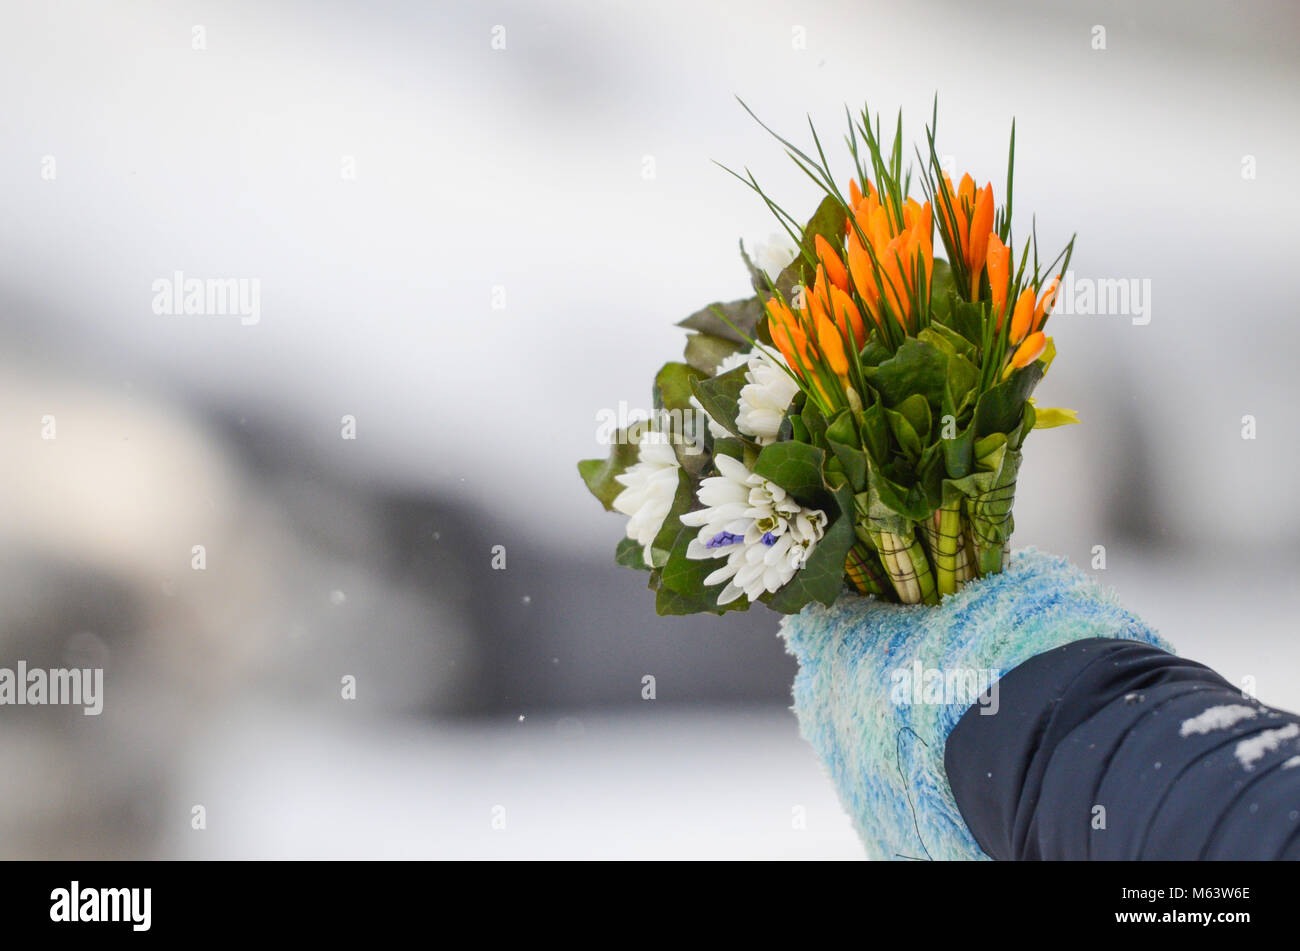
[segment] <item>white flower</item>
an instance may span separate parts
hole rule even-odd
[[[638,444],[638,461],[614,479],[625,487],[612,502],[613,509],[630,516],[625,535],[644,547],[643,555],[646,564],[651,566],[651,544],[662,528],[665,519],[672,506],[679,482],[679,465],[674,451],[665,434],[646,430]]]
[[[755,474],[737,460],[721,454],[714,459],[721,475],[704,479],[697,495],[706,508],[680,516],[684,526],[701,528],[685,553],[690,559],[725,558],[727,562],[704,579],[705,586],[728,582],[717,598],[721,606],[746,594],[752,602],[764,592],[775,592],[791,580],[797,570],[803,567],[823,536],[827,519],[823,511],[803,508],[779,486]]]
[[[767,241],[757,242],[751,259],[755,265],[765,272],[774,283],[780,274],[794,259],[798,252],[798,248],[786,235],[772,234]]]
[[[749,353],[734,353],[725,358],[716,368],[715,377],[743,365],[748,366],[745,374],[746,384],[740,389],[736,425],[741,434],[752,437],[760,446],[775,442],[786,411],[798,390],[798,385],[786,370],[784,360],[761,349],[756,349]],[[712,418],[693,395],[690,404],[704,416],[714,439],[727,438],[732,434]]]
[[[722,439],[732,437],[731,433],[715,421],[694,395],[690,397],[690,405],[704,416],[707,421],[709,430],[714,439]],[[735,352],[724,358],[715,368],[714,376],[718,376],[746,363],[750,357],[743,352]]]
[[[747,384],[740,390],[737,420],[737,426],[741,433],[753,436],[760,446],[775,442],[787,409],[798,390],[798,385],[786,369],[784,361],[756,348],[748,359]]]

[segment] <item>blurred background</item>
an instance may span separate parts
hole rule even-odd
[[[1017,118],[1016,227],[1055,251],[1077,229],[1076,276],[1150,280],[1150,323],[1113,315],[1054,319],[1060,356],[1039,398],[1079,410],[1084,425],[1035,434],[1019,484],[1016,544],[1049,548],[1091,569],[1181,648],[1278,705],[1300,708],[1300,639],[1291,605],[1300,563],[1295,295],[1285,291],[1300,228],[1297,9],[1291,2],[957,2],[664,2],[632,8],[593,2],[81,2],[7,3],[0,47],[0,428],[9,456],[0,473],[0,666],[103,666],[104,715],[54,707],[0,708],[0,853],[7,857],[859,857],[853,832],[787,708],[793,671],[770,613],[658,619],[642,576],[611,563],[624,524],[585,493],[574,462],[605,453],[595,436],[601,409],[647,405],[652,374],[683,345],[674,322],[708,302],[747,293],[736,240],[764,241],[777,229],[759,200],[712,162],[750,168],[787,209],[811,212],[815,189],[735,102],[740,95],[773,127],[805,142],[807,115],[836,143],[846,103],[903,115],[915,143],[938,93],[940,152],[1002,195],[1009,124]],[[175,274],[259,281],[260,319],[155,313],[153,282]]]

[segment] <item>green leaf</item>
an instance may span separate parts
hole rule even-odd
[[[747,343],[745,337],[753,338],[759,318],[764,315],[764,309],[757,296],[729,302],[715,302],[678,322],[678,326],[708,334],[743,345]],[[716,311],[720,311],[727,319],[723,320]],[[727,320],[731,322],[740,332],[728,324]]]
[[[638,445],[628,439],[626,428],[613,433],[609,457],[605,459],[586,459],[578,462],[578,470],[589,490],[602,504],[606,510],[612,510],[612,502],[625,488],[614,479],[638,461]]]
[[[983,311],[980,305],[964,301],[956,297],[955,292],[950,295],[950,303],[946,324],[973,345],[978,348],[983,346],[983,336],[984,322]]]
[[[953,479],[961,479],[970,473],[973,463],[974,426],[971,422],[953,438],[939,440],[944,451],[946,474]]]
[[[792,414],[788,410],[778,433],[778,441],[794,440],[807,443],[812,442],[811,435],[800,414]]]
[[[996,471],[1000,468],[1003,456],[1007,448],[1008,438],[1005,433],[993,433],[976,441],[973,447],[973,458],[978,468],[985,471]]]
[[[679,467],[693,480],[699,480],[710,462],[711,456],[707,449],[708,444],[706,434],[696,431],[688,434],[688,438],[679,440],[674,439],[672,445]],[[699,425],[706,425],[701,419]]]
[[[842,467],[848,480],[855,491],[861,491],[865,485],[867,464],[867,457],[861,447],[857,426],[852,413],[847,409],[841,411],[826,429],[826,438],[832,451]]]
[[[1024,406],[1022,419],[1019,429],[1008,437],[1008,446],[1014,450],[1019,450],[1027,436],[1036,426],[1036,411],[1032,401],[1027,400]]]
[[[872,461],[879,467],[889,463],[891,442],[889,425],[883,404],[877,401],[864,409],[857,417],[863,448]]]
[[[973,386],[970,374],[974,369],[973,365],[961,358],[952,357],[934,342],[908,337],[893,356],[874,368],[866,368],[864,372],[867,379],[878,391],[887,406],[894,407],[913,394],[921,394],[937,412],[942,408],[945,390],[950,374],[958,378],[955,386]]]
[[[692,394],[692,382],[705,376],[701,371],[685,363],[669,362],[662,367],[655,378],[653,392],[655,409],[684,410],[690,408],[690,398]]]
[[[653,389],[654,407],[659,414],[657,427],[668,436],[679,465],[694,478],[699,476],[708,460],[706,422],[697,413],[690,401],[692,395],[691,384],[705,375],[687,364],[672,362],[664,365],[656,376]]]
[[[761,450],[752,471],[781,487],[802,504],[816,506],[825,498],[826,489],[822,471],[826,454],[820,449],[805,443],[791,441],[772,443]]]
[[[793,297],[795,288],[804,284],[804,264],[802,255],[798,254],[793,261],[782,270],[774,283],[774,287],[779,297],[788,303]],[[763,302],[768,298],[762,298]]]
[[[936,323],[924,329],[917,334],[917,338],[935,343],[952,355],[962,356],[974,364],[978,362],[978,347],[956,331],[942,324]]]
[[[965,420],[969,421],[978,395],[979,379],[978,369],[968,377],[961,373],[950,375],[945,387],[944,401],[942,407],[942,415],[951,415],[955,421]]]
[[[888,477],[879,468],[873,467],[868,471],[865,514],[876,529],[905,535],[910,529],[907,523],[919,521],[931,514],[934,507],[924,488],[915,482],[904,487]]]
[[[925,397],[920,394],[914,394],[898,404],[894,410],[907,419],[923,445],[929,443],[932,423],[931,409]]]
[[[745,457],[746,441],[730,437],[722,439],[715,439],[713,443],[712,456],[725,455],[735,459],[743,461]]]
[[[1079,423],[1080,421],[1077,411],[1071,409],[1056,407],[1045,407],[1041,408],[1035,407],[1036,414],[1034,428],[1039,429],[1044,429]]]
[[[1012,514],[1016,481],[1022,457],[1019,452],[1008,450],[1002,456],[991,486],[971,499],[967,505],[973,537],[978,550],[999,550],[1009,540],[1014,528]]]
[[[1022,422],[1025,403],[1044,373],[1037,362],[1013,374],[1010,379],[995,385],[981,395],[976,407],[975,418],[976,434],[979,438],[992,433],[1009,433]]]
[[[993,485],[997,474],[993,472],[976,471],[958,479],[944,479],[942,490],[944,504],[948,504],[960,497],[973,498],[988,491]]]
[[[740,390],[746,385],[747,366],[742,365],[715,377],[693,379],[690,384],[692,392],[712,419],[739,439],[745,438],[738,430],[736,422]]]
[[[927,518],[942,502],[942,485],[945,475],[945,460],[942,443],[935,443],[926,447],[917,466],[917,482],[926,498],[928,507]]]
[[[820,235],[835,248],[843,238],[846,215],[837,198],[827,195],[821,202],[804,229],[802,247],[808,257],[802,255],[796,260],[802,263],[802,283],[807,287],[812,287],[815,278],[816,265],[808,260],[816,262],[815,236]]]
[[[805,441],[814,445],[825,446],[825,432],[827,425],[827,421],[821,411],[813,401],[807,399],[800,413],[800,417],[804,425],[807,435]]]
[[[878,331],[872,333],[861,352],[861,359],[863,367],[876,367],[893,356],[894,351],[890,350],[879,338]]]
[[[923,447],[922,441],[907,415],[892,409],[886,409],[885,413],[894,437],[904,456],[913,461],[918,459]],[[923,403],[925,397],[920,397]]]
[[[643,548],[635,539],[624,537],[619,543],[616,549],[615,558],[616,563],[623,566],[639,570],[652,570],[645,560]]]
[[[701,613],[725,614],[737,601],[723,607],[716,604],[716,589],[700,589],[700,592],[688,594],[667,589],[661,586],[656,589],[655,611],[660,616],[677,616]],[[747,603],[738,609],[743,610],[749,607]],[[740,601],[746,601],[743,595]]]
[[[933,269],[931,283],[931,320],[945,324],[949,318],[952,305],[952,300],[955,295],[955,286],[950,265],[945,259],[935,258],[933,264]]]
[[[656,612],[660,615],[681,615],[706,612],[720,615],[729,610],[746,610],[750,604],[744,596],[724,606],[719,606],[716,601],[722,585],[704,587],[703,580],[723,563],[722,559],[690,559],[685,556],[690,542],[698,533],[699,529],[681,526],[660,574],[656,600]]]
[[[743,349],[743,345],[719,336],[707,333],[690,333],[687,337],[684,353],[684,358],[687,364],[706,375],[711,376],[716,372],[716,368],[729,356]]]
[[[827,194],[803,229],[799,254],[778,276],[773,285],[780,296],[788,302],[792,297],[796,286],[811,287],[815,278],[816,266],[815,235],[820,234],[836,247],[842,238],[845,216],[844,211],[836,199]],[[759,290],[759,296],[765,300],[768,292],[765,287]]]

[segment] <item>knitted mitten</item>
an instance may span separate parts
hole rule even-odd
[[[903,606],[845,594],[829,609],[816,603],[782,620],[781,633],[800,666],[793,687],[794,707],[803,735],[826,767],[871,858],[985,859],[958,811],[944,769],[945,742],[960,716],[975,703],[985,715],[997,715],[999,677],[1037,654],[1077,640],[1100,637],[1133,640],[1172,650],[1151,628],[1119,605],[1113,594],[1061,558],[1029,549],[1016,553],[1006,571],[972,582],[937,606]]]

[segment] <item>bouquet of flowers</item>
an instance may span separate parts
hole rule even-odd
[[[973,579],[1002,570],[1008,557],[1015,489],[1023,443],[1030,430],[1078,421],[1069,410],[1037,408],[1031,396],[1056,352],[1044,329],[1057,287],[1073,251],[1073,240],[1049,263],[1041,264],[1034,232],[1016,248],[1011,223],[1015,130],[1012,124],[1004,206],[966,174],[955,187],[935,151],[936,114],[926,128],[927,156],[917,150],[919,198],[912,195],[913,168],[904,169],[901,116],[887,151],[879,122],[866,110],[849,116],[845,141],[855,169],[846,195],[838,189],[814,127],[811,155],[772,132],[795,162],[826,194],[804,225],[774,202],[750,173],[732,173],[762,198],[794,243],[793,259],[783,267],[759,267],[740,245],[756,295],[707,307],[680,322],[688,331],[683,361],[666,363],[653,380],[653,413],[612,434],[610,457],[579,462],[580,475],[605,507],[630,517],[616,561],[648,572],[660,615],[745,609],[756,600],[789,615],[813,601],[830,604],[846,590],[909,604],[933,604]],[[934,256],[936,230],[947,260]]]

